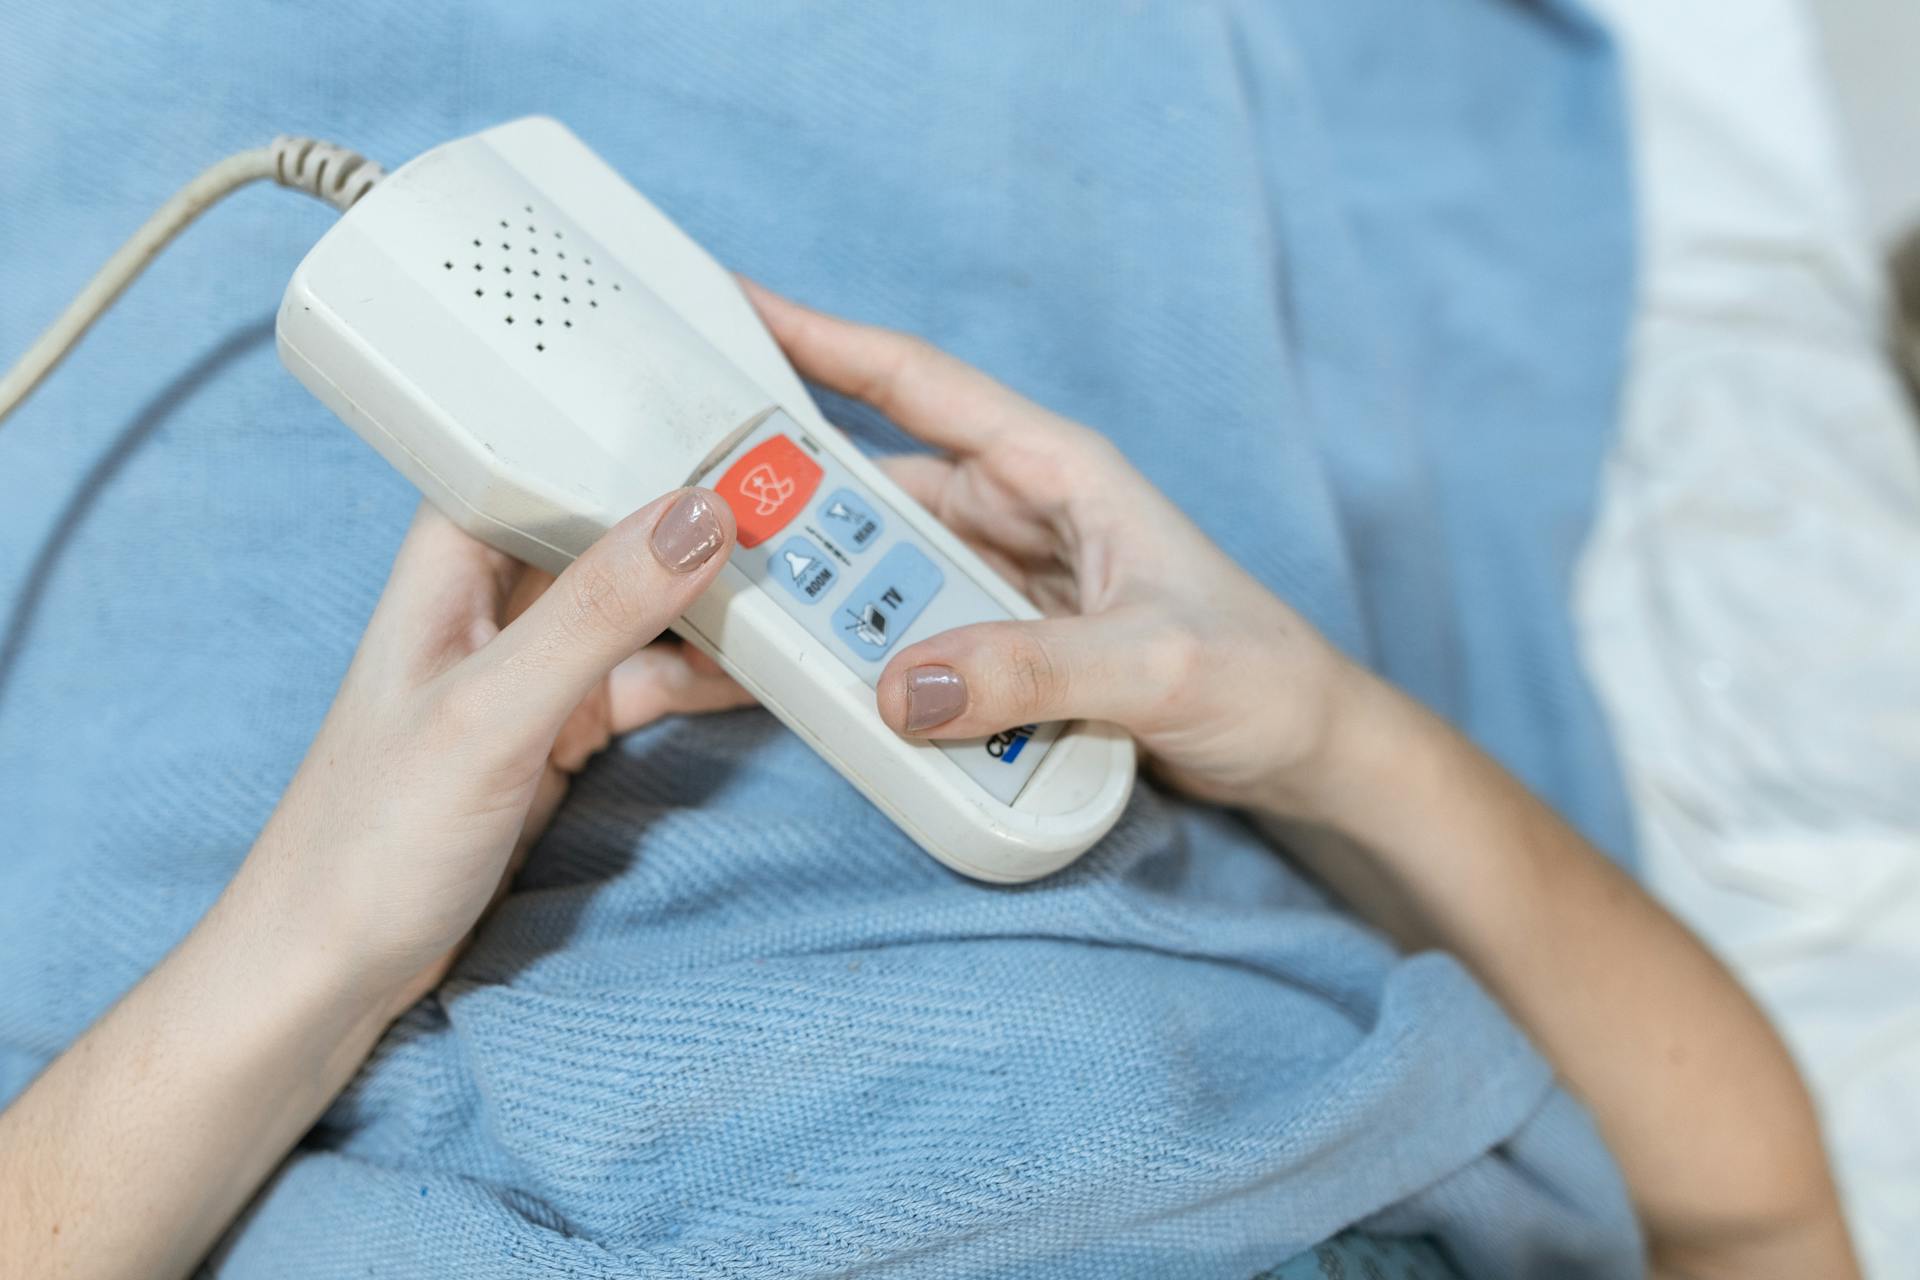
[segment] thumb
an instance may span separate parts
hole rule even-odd
[[[557,730],[588,693],[624,660],[655,638],[697,598],[723,565],[734,540],[734,522],[723,501],[707,490],[687,489],[663,496],[618,523],[582,554],[532,604],[471,659],[471,693],[490,715],[510,723],[535,723]]]
[[[984,623],[952,630],[902,650],[883,673],[875,692],[882,719],[897,732],[914,737],[949,739],[990,735],[1017,725],[1074,719],[1095,719],[1133,727],[1165,696],[1186,641],[1170,628],[1148,618],[1113,612],[1026,622]]]

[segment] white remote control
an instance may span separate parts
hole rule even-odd
[[[432,149],[384,179],[313,248],[292,278],[277,319],[280,358],[304,383],[469,533],[528,562],[556,573],[627,513],[674,487],[696,483],[714,488],[735,512],[740,538],[728,567],[673,629],[710,655],[930,853],[959,872],[993,882],[1029,881],[1065,866],[1108,831],[1128,800],[1136,768],[1133,742],[1113,726],[1087,723],[1014,727],[991,738],[935,745],[901,739],[879,719],[872,690],[888,658],[906,643],[970,622],[1039,616],[1032,606],[827,423],[730,275],[561,124],[531,117]]]

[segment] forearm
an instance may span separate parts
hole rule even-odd
[[[733,704],[741,696],[716,669],[709,677],[673,661],[639,662],[639,652],[694,602],[725,565],[735,532],[726,506],[707,490],[675,490],[626,517],[553,581],[524,570],[423,504],[337,698],[299,772],[232,885],[185,941],[0,1115],[0,1277],[180,1277],[195,1265],[356,1071],[394,1016],[438,982],[560,800],[568,778],[611,738],[672,712]]]
[[[1769,1024],[1723,967],[1675,920],[1500,767],[1411,701],[1381,687],[1343,728],[1315,819],[1321,835],[1293,842],[1330,884],[1410,946],[1443,948],[1461,959],[1507,1009],[1590,1108],[1619,1162],[1648,1231],[1656,1267],[1682,1273],[1851,1275],[1847,1246],[1812,1107],[1797,1072]]]
[[[0,1117],[0,1275],[41,1277],[165,1277],[187,1275],[366,1057],[390,1018],[385,1003],[334,979],[346,969],[296,930],[294,914],[275,910],[257,878],[244,872],[188,938],[29,1087]]]

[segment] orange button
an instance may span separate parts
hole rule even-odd
[[[780,531],[807,504],[822,478],[822,468],[787,436],[778,434],[758,444],[731,466],[716,489],[736,518],[739,545],[752,548]]]

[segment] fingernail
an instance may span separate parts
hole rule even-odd
[[[672,572],[684,574],[692,571],[709,560],[724,542],[724,530],[709,495],[702,491],[692,490],[682,495],[657,522],[651,537],[652,550],[661,563]]]
[[[919,732],[949,721],[965,710],[968,695],[964,678],[954,669],[944,666],[923,666],[912,669],[907,677],[906,731]]]

